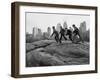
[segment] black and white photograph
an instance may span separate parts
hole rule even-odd
[[[66,14],[56,13],[41,13],[43,12],[37,13],[31,12],[27,12],[25,13],[26,37],[26,67],[36,67],[53,66],[62,66],[67,65],[65,66],[72,65],[86,65],[90,63],[90,27],[90,15],[86,14],[70,14],[64,13]]]
[[[38,3],[34,3],[15,2],[12,6],[12,33],[13,31],[12,38],[12,75],[16,77],[31,77],[48,76],[63,75],[78,74],[93,73],[97,73],[97,7],[93,6],[70,5],[46,4]]]

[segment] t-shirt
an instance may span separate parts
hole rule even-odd
[[[52,35],[59,36],[58,32],[55,30],[54,30]]]
[[[61,29],[60,32],[61,34],[65,34],[65,30],[63,29]]]
[[[67,36],[68,34],[71,35],[72,33],[72,31],[68,29],[67,32]]]
[[[79,31],[77,27],[73,32],[74,33],[79,34]]]

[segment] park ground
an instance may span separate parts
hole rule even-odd
[[[32,67],[47,66],[53,66],[68,65],[84,65],[89,64],[89,44],[88,42],[80,43],[76,44],[71,42],[72,41],[64,41],[60,44],[57,43],[53,40],[39,40],[41,41],[37,41],[30,43],[26,43],[26,67]]]

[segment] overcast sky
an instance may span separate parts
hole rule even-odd
[[[67,14],[66,15],[60,14],[51,14],[37,13],[26,13],[26,32],[31,33],[32,33],[32,31],[33,27],[37,27],[41,29],[43,31],[41,32],[46,32],[47,31],[47,27],[57,26],[56,25],[58,24],[56,23],[61,23],[62,27],[63,25],[63,24],[66,20],[68,27],[72,26],[72,24],[74,24],[78,27],[79,27],[81,22],[86,21],[86,25],[88,30],[90,26],[90,16],[88,15],[73,15],[69,14],[71,15]]]

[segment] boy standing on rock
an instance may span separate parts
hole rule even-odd
[[[79,36],[80,40],[80,41],[84,42],[83,41],[80,34],[79,30],[75,25],[74,23],[72,26],[74,28],[73,35],[73,39],[77,36]]]
[[[62,25],[60,28],[60,44],[62,40],[62,36],[66,41],[67,39],[65,36],[65,29],[62,28]]]
[[[53,32],[51,36],[50,36],[51,38],[54,34],[55,38],[55,39],[57,43],[61,41],[59,39],[59,35],[58,30],[57,32],[54,25],[53,28],[52,26]]]
[[[72,33],[71,29],[65,28],[66,33],[66,37],[68,35],[69,38],[72,42]]]

